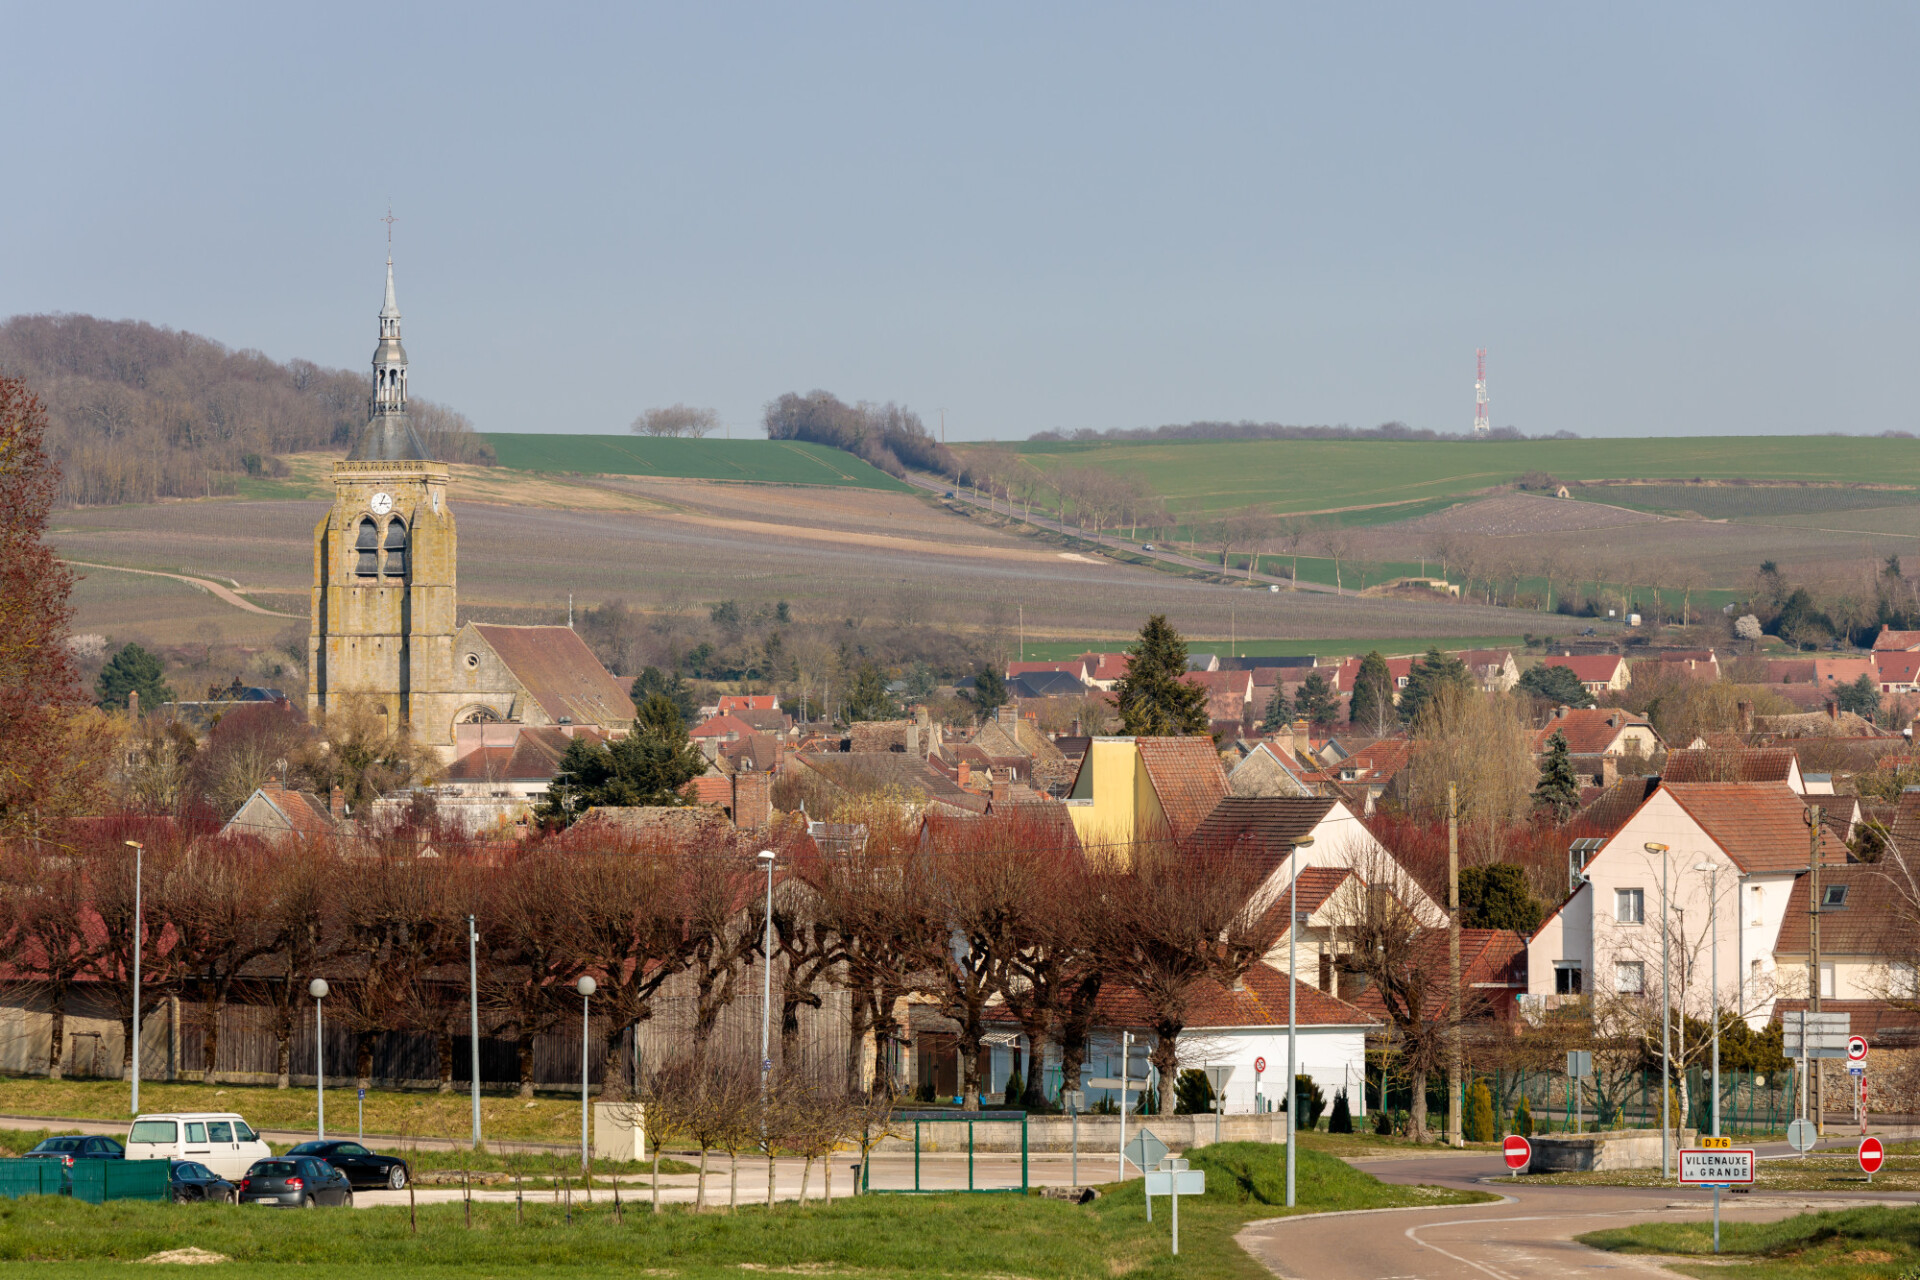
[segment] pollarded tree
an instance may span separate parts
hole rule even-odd
[[[1154,614],[1145,623],[1138,642],[1130,651],[1127,672],[1113,687],[1124,733],[1138,736],[1186,736],[1208,732],[1206,690],[1185,680],[1188,651],[1186,642],[1162,614]]]
[[[1548,812],[1556,821],[1565,822],[1579,806],[1579,786],[1570,757],[1569,746],[1562,732],[1556,729],[1547,741],[1547,753],[1541,763],[1539,779],[1533,791],[1533,805],[1536,812]]]
[[[1528,695],[1553,705],[1584,708],[1595,706],[1593,697],[1572,669],[1564,666],[1542,664],[1531,668],[1523,673],[1516,686],[1516,692]]]
[[[1394,706],[1393,679],[1384,657],[1376,650],[1365,655],[1358,670],[1348,706],[1349,721],[1360,731],[1384,737],[1397,722]]]
[[[159,658],[136,643],[129,642],[113,655],[101,670],[96,683],[99,705],[111,709],[126,709],[129,704],[129,694],[138,692],[143,709],[150,710],[174,696],[165,680],[163,667]]]

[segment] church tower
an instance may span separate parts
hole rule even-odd
[[[408,369],[389,255],[367,424],[347,459],[334,465],[334,504],[315,529],[307,710],[315,720],[362,698],[393,726],[409,730],[417,741],[443,748],[449,739],[453,707],[447,706],[455,630],[456,529],[446,498],[450,467],[431,458],[410,424],[407,409]]]

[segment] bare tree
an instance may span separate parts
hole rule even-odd
[[[1336,525],[1328,527],[1320,532],[1317,539],[1319,547],[1326,556],[1332,560],[1336,575],[1336,594],[1343,593],[1343,585],[1341,577],[1342,562],[1353,555],[1354,537],[1351,531]]]
[[[710,408],[695,408],[680,403],[669,407],[649,409],[634,419],[628,430],[634,434],[656,437],[702,438],[719,428],[720,422],[717,411]]]

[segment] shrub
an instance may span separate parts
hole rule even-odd
[[[1492,1097],[1484,1080],[1477,1080],[1469,1087],[1463,1121],[1463,1135],[1468,1142],[1492,1142],[1495,1136]]]
[[[1326,1099],[1309,1074],[1300,1074],[1295,1077],[1295,1097],[1298,1109],[1298,1116],[1295,1123],[1298,1128],[1309,1131],[1315,1129],[1326,1105]]]
[[[1007,1106],[1015,1106],[1020,1102],[1025,1090],[1025,1084],[1019,1067],[1015,1065],[1011,1069],[1004,1088],[1004,1101]]]
[[[1528,1098],[1523,1093],[1515,1110],[1513,1131],[1522,1136],[1530,1137],[1535,1131]]]
[[[1176,1114],[1203,1114],[1210,1113],[1214,1093],[1203,1070],[1190,1068],[1180,1072],[1176,1082]]]
[[[1373,1132],[1379,1136],[1391,1136],[1393,1131],[1392,1115],[1384,1105],[1374,1111],[1373,1120]]]
[[[1329,1133],[1338,1134],[1350,1134],[1354,1132],[1347,1090],[1343,1089],[1336,1094],[1329,1123]]]

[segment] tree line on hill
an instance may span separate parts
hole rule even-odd
[[[890,475],[904,478],[909,467],[956,479],[964,470],[954,454],[932,436],[916,413],[892,402],[882,405],[863,402],[849,405],[827,391],[816,390],[804,396],[789,391],[765,407],[764,424],[768,439],[802,441],[827,445],[851,453]]]
[[[82,314],[16,315],[0,325],[0,374],[21,378],[46,408],[45,448],[59,471],[56,499],[64,505],[127,503],[232,492],[242,477],[285,475],[284,454],[345,449],[367,418],[370,381],[368,373],[326,368],[298,358],[280,363],[255,350],[235,350],[207,337],[141,322],[104,320]],[[435,458],[462,463],[491,463],[492,451],[463,414],[425,398],[411,397],[408,406],[414,428]]]
[[[1146,427],[1097,429],[1083,427],[1070,432],[1059,429],[1042,430],[1027,437],[1034,442],[1146,442],[1208,440],[1350,440],[1451,441],[1550,439],[1579,439],[1577,434],[1563,429],[1549,436],[1529,437],[1511,426],[1492,429],[1487,435],[1439,432],[1393,420],[1371,428],[1357,428],[1346,425],[1294,425],[1243,421],[1236,422],[1202,421]]]

